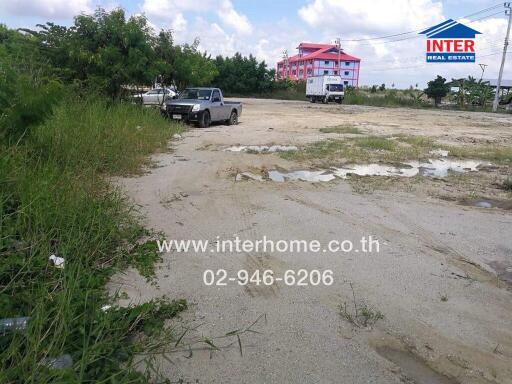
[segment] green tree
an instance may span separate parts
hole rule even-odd
[[[439,75],[435,79],[427,83],[427,87],[424,91],[428,98],[433,99],[436,107],[438,107],[443,97],[447,95],[450,89],[450,85],[446,83],[446,79]]]
[[[92,89],[97,89],[116,100],[120,98],[123,84],[145,84],[150,83],[155,74],[153,45],[154,37],[146,18],[142,16],[132,16],[127,20],[123,9],[116,9],[110,12],[99,8],[91,15],[80,15],[75,17],[73,26],[68,28],[50,23],[39,26],[41,31],[30,31],[38,38],[42,50],[53,66],[57,76],[65,82],[74,82]]]
[[[209,86],[218,73],[217,69],[214,62],[206,53],[202,53],[198,51],[199,40],[197,38],[192,45],[186,44],[176,47],[175,51],[174,68],[174,80],[178,88],[182,89],[188,86]]]

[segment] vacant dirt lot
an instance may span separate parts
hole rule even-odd
[[[125,190],[141,207],[149,226],[164,233],[168,239],[231,239],[235,233],[243,239],[291,239],[318,240],[325,245],[331,240],[351,240],[355,245],[363,235],[380,241],[380,253],[347,253],[173,252],[164,254],[154,285],[149,284],[134,271],[118,276],[114,285],[128,294],[128,301],[139,302],[164,295],[188,299],[192,305],[181,325],[197,327],[186,335],[185,340],[198,335],[213,337],[247,326],[264,314],[255,327],[259,332],[242,335],[243,357],[236,339],[219,339],[219,346],[228,346],[219,353],[197,348],[172,354],[171,362],[161,359],[161,373],[173,381],[209,383],[437,383],[512,383],[512,211],[498,208],[485,209],[458,204],[458,200],[482,195],[499,199],[505,206],[511,195],[499,188],[511,165],[487,166],[486,170],[443,178],[355,177],[316,183],[300,181],[240,180],[239,172],[248,172],[265,177],[267,170],[301,170],[322,163],[322,159],[281,158],[278,154],[260,154],[223,151],[232,145],[293,145],[302,149],[319,140],[353,138],[353,134],[321,133],[320,128],[350,125],[359,129],[359,135],[425,135],[444,145],[469,147],[483,145],[512,146],[512,120],[511,116],[447,111],[396,109],[246,99],[239,126],[216,125],[207,129],[192,128],[171,143],[172,152],[155,156],[157,166],[144,176],[119,181]],[[334,271],[333,285],[289,286],[280,281],[268,286],[230,282],[225,286],[206,286],[203,282],[203,271],[225,269],[231,278],[240,270],[273,270],[276,276],[298,269]]]

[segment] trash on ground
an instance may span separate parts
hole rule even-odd
[[[434,149],[434,150],[429,151],[429,154],[434,156],[447,157],[449,155],[449,151],[447,150],[438,149]]]
[[[262,181],[263,181],[263,176],[254,174],[255,173],[247,172],[241,172],[243,173],[238,173],[235,177],[235,181],[249,180]]]
[[[14,318],[6,318],[0,319],[0,332],[5,333],[3,332],[10,331],[21,331],[26,330],[30,317],[18,317]]]
[[[64,268],[64,262],[65,262],[64,258],[56,256],[57,255],[52,254],[49,258],[50,261],[52,261],[55,267],[62,269]]]
[[[71,368],[73,364],[73,362],[72,357],[68,354],[64,354],[58,357],[48,357],[41,360],[40,364],[48,367],[54,369],[64,369]]]

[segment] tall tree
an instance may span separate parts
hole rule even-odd
[[[436,107],[438,107],[443,97],[447,95],[450,89],[450,85],[446,83],[446,79],[439,75],[435,79],[427,83],[427,88],[425,89],[425,93],[427,97],[433,99]]]

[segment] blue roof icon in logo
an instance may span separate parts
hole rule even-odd
[[[475,34],[481,34],[481,33],[456,21],[452,19],[449,19],[435,26],[429,28],[419,33],[420,34],[425,34],[429,38],[439,39],[446,38],[464,39],[475,38]]]

